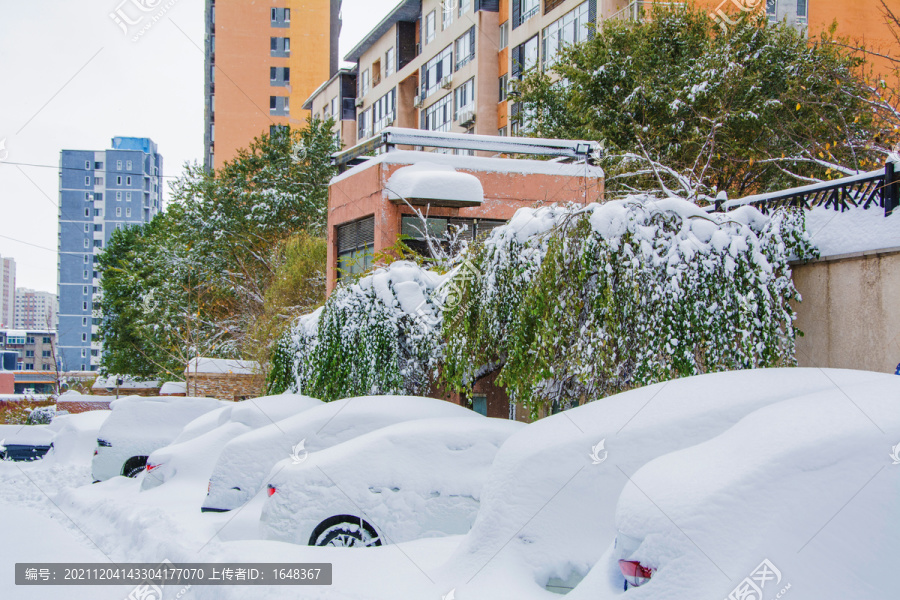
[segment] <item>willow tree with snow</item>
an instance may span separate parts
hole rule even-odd
[[[708,214],[685,200],[636,197],[583,207],[549,207],[519,210],[508,225],[496,229],[472,259],[481,277],[458,281],[460,301],[443,314],[445,347],[442,370],[445,385],[466,392],[476,379],[499,368],[499,382],[514,400],[522,403],[536,415],[554,406],[580,404],[628,389],[683,376],[733,369],[794,365],[795,313],[790,302],[800,299],[790,277],[789,259],[815,255],[804,229],[802,212],[780,210],[767,217],[750,206],[725,214]]]

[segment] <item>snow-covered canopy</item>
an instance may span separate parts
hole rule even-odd
[[[259,372],[259,364],[254,361],[198,357],[191,360],[186,370],[186,374],[190,373],[217,374],[251,374]]]
[[[452,166],[427,162],[420,162],[410,166],[400,168],[392,174],[386,187],[388,199],[401,202],[406,201],[412,204],[418,204],[427,201],[436,206],[477,206],[484,202],[484,191],[481,183],[476,176],[456,171]]]

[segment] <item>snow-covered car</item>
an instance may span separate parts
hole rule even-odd
[[[474,525],[441,569],[458,594],[481,598],[530,596],[544,588],[559,592],[571,591],[594,566],[615,538],[615,507],[628,478],[654,458],[713,439],[753,411],[784,400],[809,396],[848,400],[843,391],[865,383],[891,386],[897,390],[897,376],[852,370],[791,368],[749,370],[702,375],[643,387],[574,408],[536,422],[510,437],[497,453],[481,495],[481,505]],[[477,575],[478,583],[458,584]],[[619,583],[623,578],[616,568]]]
[[[146,464],[146,474],[141,483],[142,490],[152,489],[176,477],[197,481],[201,486],[205,486],[221,450],[229,441],[245,433],[276,422],[323,404],[320,400],[303,395],[286,393],[247,400],[221,407],[198,417],[186,425],[171,444],[151,453]]]
[[[119,475],[134,477],[144,470],[147,458],[150,453],[172,442],[186,424],[203,414],[225,406],[225,402],[209,398],[187,397],[147,397],[132,396],[114,400],[110,404],[111,413],[99,430],[96,449],[92,461],[92,475],[94,482],[103,481]]]
[[[54,432],[45,426],[41,425],[18,426],[13,433],[0,440],[0,460],[19,461],[32,461],[42,459],[51,449]]]
[[[461,534],[469,530],[477,514],[481,488],[498,449],[509,436],[524,427],[523,423],[501,419],[444,418],[412,421],[389,426],[313,454],[299,464],[287,458],[278,465],[267,487],[268,498],[261,514],[262,533],[271,539],[318,546],[373,546],[435,536]]]
[[[311,453],[317,452],[386,426],[419,419],[463,417],[473,419],[485,418],[471,410],[447,401],[415,396],[363,396],[334,401],[243,435],[227,443],[220,455],[209,480],[209,491],[202,511],[223,512],[242,506],[264,487],[272,467],[287,457],[300,463]]]
[[[702,598],[780,598],[789,591],[789,599],[844,598],[893,599],[898,597],[897,561],[900,556],[900,444],[900,405],[897,385],[883,382],[843,387],[846,397],[815,395],[785,401],[753,412],[726,432],[702,444],[657,458],[634,473],[620,496],[616,512],[617,542],[578,591],[586,598],[620,598],[622,590],[641,584],[640,598],[675,600]]]

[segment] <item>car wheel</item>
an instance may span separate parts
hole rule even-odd
[[[382,546],[382,541],[372,525],[360,518],[348,515],[338,515],[325,520],[317,526],[310,538],[309,545],[314,546],[349,547],[359,547]]]
[[[148,457],[146,456],[136,456],[128,459],[123,465],[122,474],[126,477],[132,478],[136,477],[139,473],[145,469]]]

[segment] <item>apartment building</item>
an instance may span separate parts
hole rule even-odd
[[[51,293],[25,288],[17,288],[15,298],[15,308],[14,329],[53,328],[56,324],[58,308],[57,296]]]
[[[109,150],[65,150],[61,151],[60,168],[58,288],[59,313],[56,327],[59,335],[59,354],[65,371],[95,371],[99,366],[101,346],[92,338],[97,332],[98,315],[94,311],[95,294],[99,291],[98,273],[95,266],[99,255],[108,242],[113,230],[149,222],[160,210],[162,197],[163,157],[158,153],[156,143],[147,138],[115,137]]]
[[[308,114],[302,105],[312,92],[337,69],[341,0],[271,0],[267,2],[218,2],[206,0],[205,103],[204,163],[207,169],[221,167],[224,162],[233,158],[238,149],[247,147],[255,137],[287,125],[302,127]]]
[[[317,88],[309,98],[303,103],[303,109],[324,120],[333,118],[335,122],[332,132],[341,149],[355,145],[356,141],[356,105],[357,75],[355,69],[342,68],[327,81]]]
[[[16,353],[15,370],[38,371],[56,371],[54,347],[56,343],[56,331],[40,329],[18,329],[0,330],[0,349],[5,353]],[[4,364],[3,369],[13,366]]]
[[[0,268],[2,268],[2,278],[0,278],[0,327],[13,327],[15,318],[16,265],[14,258],[0,258]]]

